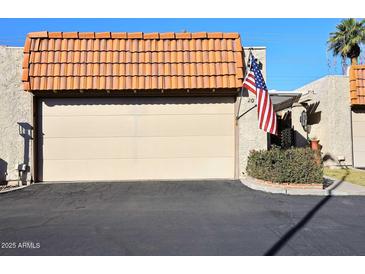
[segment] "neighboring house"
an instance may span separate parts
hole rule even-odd
[[[0,75],[0,119],[2,133],[0,147],[3,170],[7,180],[17,180],[20,168],[23,181],[82,181],[176,179],[232,179],[242,177],[250,149],[267,148],[267,135],[258,129],[256,109],[249,110],[256,104],[253,94],[245,94],[244,100],[237,100],[245,72],[244,63],[247,58],[238,33],[86,33],[36,32],[28,35],[23,49],[0,48],[1,58],[0,68],[6,75]],[[265,48],[253,48],[255,55],[263,65],[264,77],[266,67]],[[235,119],[238,109],[245,114],[239,121]]]
[[[353,165],[351,133],[351,115],[349,85],[349,78],[346,76],[326,76],[295,90],[302,95],[297,102],[293,104],[292,111],[292,119],[295,132],[296,145],[301,146],[306,145],[307,136],[310,139],[317,138],[321,146],[324,159],[324,164],[329,166],[341,164],[351,166]],[[300,116],[303,111],[307,111],[308,123],[308,132],[305,132],[300,122]]]
[[[352,166],[360,168],[365,168],[365,66],[361,66],[353,66],[350,70],[350,76],[326,76],[310,83],[292,92],[274,92],[272,96],[285,98],[287,95],[291,97],[276,105],[277,114],[280,118],[289,117],[287,125],[294,130],[294,145],[300,147],[308,145],[308,139],[317,138],[321,146],[325,166],[336,166],[341,165]],[[306,112],[308,119],[308,130],[304,129],[301,123],[300,118],[303,112]]]

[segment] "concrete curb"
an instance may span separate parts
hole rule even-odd
[[[291,188],[275,187],[257,183],[256,180],[259,181],[259,180],[249,177],[244,178],[240,179],[241,183],[250,188],[256,190],[276,194],[293,195],[297,195],[297,196],[301,195],[322,196],[365,196],[365,187],[358,186],[347,182],[343,182],[327,177],[325,178],[335,181],[333,184],[325,189],[307,189],[297,188],[299,189]],[[346,189],[335,189],[341,184],[349,185],[344,187]]]
[[[11,192],[25,188],[31,185],[26,185],[24,186],[16,187],[6,190],[0,191],[0,195],[3,194]]]

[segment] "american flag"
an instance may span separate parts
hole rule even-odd
[[[249,73],[246,76],[243,83],[243,87],[255,94],[256,96],[258,112],[259,128],[267,132],[272,134],[277,135],[277,121],[276,114],[273,109],[273,105],[271,100],[264,80],[255,58],[251,53],[250,60],[251,58],[251,64]]]

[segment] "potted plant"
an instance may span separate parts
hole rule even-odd
[[[314,137],[310,138],[310,146],[312,150],[320,150],[320,148],[319,141],[317,137]]]

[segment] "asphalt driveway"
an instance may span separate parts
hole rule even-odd
[[[277,194],[268,194],[248,189],[238,181],[194,181],[190,182],[149,182],[95,183],[39,184],[17,191],[0,195],[0,255],[265,255],[365,255],[365,197],[332,197],[288,196]]]

